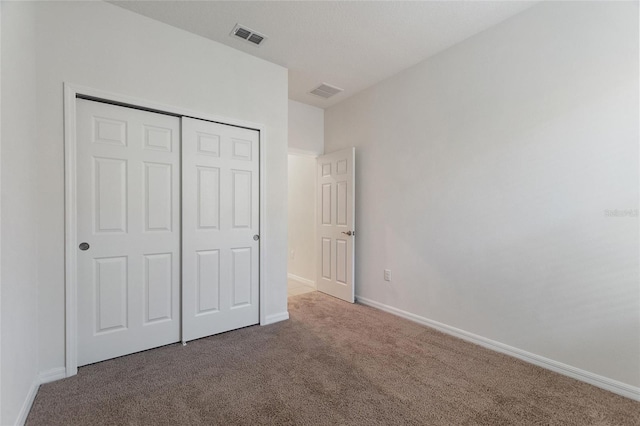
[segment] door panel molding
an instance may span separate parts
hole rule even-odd
[[[78,365],[84,365],[177,342],[180,338],[180,272],[180,153],[177,149],[147,150],[147,141],[158,145],[179,147],[180,118],[172,116],[77,98],[77,155],[78,239],[91,246],[89,250],[76,251],[78,258],[78,307]],[[97,129],[96,122],[106,118],[119,123],[115,128]],[[147,138],[146,131],[151,126],[164,129],[160,136]],[[127,141],[123,144],[104,144],[104,140]]]
[[[317,290],[354,304],[355,274],[355,148],[352,147],[317,157],[316,210],[316,248],[317,252],[316,257],[317,266],[316,279]]]
[[[259,132],[191,118],[183,118],[182,123],[182,273],[182,341],[185,342],[259,323],[259,264],[259,238],[253,237],[259,234],[259,164],[257,155],[252,154],[259,151]],[[219,155],[213,156],[202,153],[199,140],[202,134],[211,134],[218,141]],[[211,253],[215,251],[215,262],[202,262],[204,252]],[[207,316],[202,316],[203,306],[207,308]],[[209,171],[203,178],[203,171]]]
[[[76,132],[77,116],[76,99],[87,99],[142,110],[169,115],[194,118],[232,126],[259,131],[259,142],[258,153],[251,153],[259,156],[259,227],[261,231],[261,237],[259,241],[259,317],[261,326],[273,322],[273,318],[267,317],[265,307],[267,285],[265,277],[266,267],[265,260],[267,256],[266,245],[266,210],[265,206],[266,194],[265,156],[267,140],[267,135],[263,124],[199,112],[116,93],[65,82],[63,86],[64,94],[64,122],[65,236],[65,376],[69,377],[77,374],[78,361],[77,352],[77,306],[78,302],[77,295],[78,242],[77,231],[77,141]],[[167,145],[161,129],[149,128],[145,148],[152,150],[166,151],[176,148]],[[124,144],[128,141],[122,140],[122,129],[115,123],[106,123],[100,135],[105,144]],[[215,155],[215,141],[203,141],[202,149],[212,151],[209,155]],[[238,157],[246,157],[248,153],[239,146]]]

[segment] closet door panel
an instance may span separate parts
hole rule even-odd
[[[259,242],[253,237],[259,235],[259,132],[191,118],[182,118],[182,175],[183,201],[182,246],[183,268],[182,278],[183,322],[183,340],[187,341],[259,323]]]
[[[180,341],[180,118],[97,102],[78,99],[77,104],[77,212],[77,236],[80,243],[77,254],[78,366],[84,365]]]

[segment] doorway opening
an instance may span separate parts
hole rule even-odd
[[[288,270],[287,293],[288,297],[316,291],[316,275],[317,271],[316,258],[316,169],[317,156],[310,154],[294,153],[290,152],[288,156]]]
[[[288,297],[316,290],[351,303],[355,300],[355,149],[351,147],[319,156],[289,154],[289,206],[288,214],[289,226]]]

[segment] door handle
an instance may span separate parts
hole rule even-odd
[[[90,246],[87,242],[83,242],[79,244],[79,249],[83,251],[89,250]]]
[[[348,231],[346,232],[341,232],[341,233],[346,235],[349,236],[355,236],[355,231]]]
[[[260,238],[261,237],[257,234],[253,236],[254,241],[258,241]]]

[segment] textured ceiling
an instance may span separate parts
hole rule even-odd
[[[114,4],[154,19],[219,42],[285,67],[289,69],[289,98],[322,108],[331,106],[364,89],[532,6],[536,1],[394,1],[380,2],[302,1],[292,2],[270,1],[109,1]],[[259,48],[229,35],[237,22],[269,37]],[[322,82],[343,88],[344,92],[326,100],[307,93]]]

